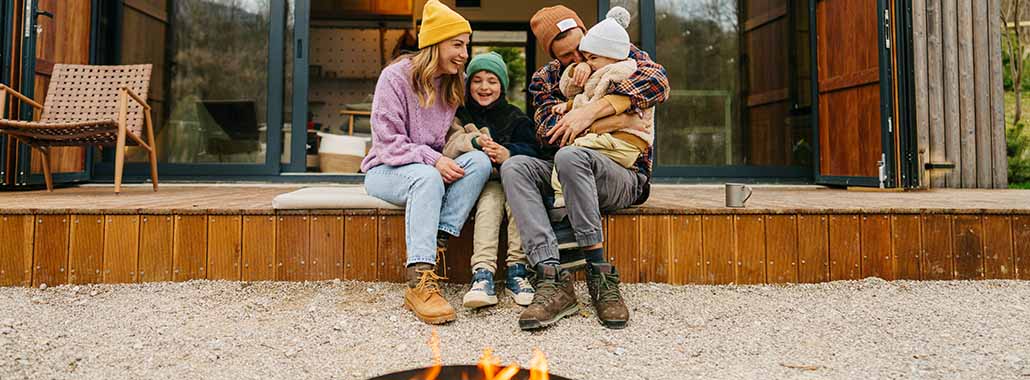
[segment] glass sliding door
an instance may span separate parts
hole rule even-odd
[[[813,153],[811,111],[807,9],[805,2],[788,0],[761,1],[743,0],[640,0],[643,20],[641,29],[645,46],[653,42],[653,58],[667,69],[672,90],[670,99],[658,108],[656,114],[656,175],[681,177],[792,178],[811,177]],[[612,0],[611,4],[636,2]]]
[[[284,32],[289,6],[286,0],[163,0],[159,1],[125,1],[108,17],[116,26],[116,46],[106,53],[107,63],[116,64],[148,63],[154,65],[148,102],[152,105],[161,176],[241,176],[278,174],[282,151],[284,62]],[[130,165],[127,174],[145,173],[145,151],[130,149],[127,159],[141,165]],[[112,152],[105,152],[105,162],[98,167],[100,173],[110,170]]]
[[[290,121],[289,164],[284,167],[284,173],[324,174],[337,176],[359,175],[359,165],[371,145],[371,103],[377,79],[382,69],[402,54],[417,50],[417,40],[412,19],[413,3],[406,0],[374,0],[341,4],[337,1],[319,0],[296,0],[291,54],[287,54],[288,66],[292,66]]]

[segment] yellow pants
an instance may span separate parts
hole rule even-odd
[[[591,133],[574,140],[572,146],[577,146],[594,150],[610,158],[620,165],[626,168],[632,168],[640,154],[642,153],[636,146],[626,141],[613,137],[610,133],[600,134]],[[558,178],[557,167],[552,172],[551,180],[552,186],[555,192],[555,207],[564,207],[563,192]]]

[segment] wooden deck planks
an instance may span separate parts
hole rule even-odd
[[[103,282],[108,283],[134,283],[140,281],[137,275],[139,255],[140,217],[136,215],[107,215],[105,229]]]
[[[670,265],[672,266],[670,284],[705,284],[705,269],[703,257],[702,232],[702,217],[695,215],[672,215],[670,219],[670,239],[672,243],[670,255]]]
[[[1011,279],[1015,278],[1013,251],[1012,218],[1008,216],[993,216],[989,215],[983,217],[984,235],[984,279]]]
[[[984,278],[984,247],[983,239],[984,235],[982,217],[975,215],[961,215],[955,217],[953,227],[954,240],[953,244],[955,267],[955,278],[961,280],[977,280]]]
[[[207,251],[208,230],[207,215],[176,215],[174,222],[173,265],[172,281],[184,281],[207,278],[207,261],[206,257]]]
[[[798,231],[796,215],[772,215],[767,217],[765,225],[766,229],[767,278],[769,283],[798,283]]]
[[[805,283],[828,282],[830,278],[829,271],[830,266],[829,257],[828,219],[825,215],[798,215],[798,228],[799,282]]]
[[[310,263],[308,267],[307,280],[318,281],[334,279],[343,279],[344,251],[344,227],[345,223],[342,215],[312,215],[310,230],[310,242],[309,255]],[[371,263],[375,264],[374,258]]]
[[[68,279],[67,273],[70,226],[68,215],[59,214],[57,215],[41,215],[36,217],[36,221],[33,248],[34,246],[32,285],[37,286],[44,284],[54,286],[67,283]]]
[[[380,266],[379,277],[380,281],[395,282],[399,283],[406,281],[406,261],[407,257],[405,237],[405,224],[403,215],[391,215],[389,216],[380,216],[378,229],[379,233],[377,256],[377,260]]]
[[[703,255],[705,262],[705,283],[718,285],[723,284],[732,284],[736,280],[737,254],[736,249],[733,217],[728,215],[702,216],[702,227]]]
[[[242,277],[241,265],[243,240],[242,231],[242,217],[238,215],[211,215],[208,219],[208,238],[207,257],[208,279],[217,280],[239,281]]]
[[[737,269],[736,284],[766,284],[766,245],[765,216],[744,215],[734,217],[735,224],[734,229],[736,235]]]
[[[349,280],[370,281],[377,281],[377,272],[378,222],[375,215],[346,215],[344,246],[344,278]]]
[[[954,278],[954,266],[952,244],[952,215],[924,215],[922,228],[923,244],[921,270],[922,270],[921,279],[926,280],[949,280]]]
[[[277,224],[275,216],[257,215],[253,216],[244,216],[242,224],[243,244],[242,259],[242,271],[241,276],[243,281],[270,281],[276,279]]]
[[[87,215],[72,215],[72,219],[69,254],[69,284],[93,284],[103,282],[104,241],[105,219],[103,215],[89,214]]]
[[[830,277],[831,281],[842,280],[856,280],[862,278],[861,267],[861,250],[860,221],[858,215],[831,215],[829,219],[829,243],[830,265]]]
[[[876,277],[888,280],[894,280],[896,274],[894,257],[892,252],[891,239],[891,220],[889,215],[863,215],[861,223],[861,277]]]
[[[34,236],[35,217],[31,215],[1,215],[0,220],[0,286],[28,286],[32,284]]]
[[[141,282],[171,281],[173,277],[172,273],[173,263],[174,222],[172,215],[141,215],[140,247],[138,269]]]
[[[1014,217],[1012,221],[1012,225],[1014,248],[1014,265],[1016,273],[1016,278],[1023,280],[1030,280],[1030,216],[1022,215],[1023,216]]]
[[[920,215],[893,215],[891,219],[891,243],[892,251],[895,262],[895,278],[901,280],[921,280],[921,265],[923,253],[922,244],[922,219]]]
[[[309,215],[284,215],[279,217],[276,227],[276,280],[283,281],[305,281],[307,273],[306,266],[308,262],[310,239]]]

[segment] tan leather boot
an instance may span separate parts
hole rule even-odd
[[[419,319],[428,324],[442,324],[455,320],[456,316],[455,310],[440,293],[439,280],[446,279],[435,274],[434,265],[421,263],[408,266],[408,288],[405,293],[404,302],[405,307],[413,312]]]

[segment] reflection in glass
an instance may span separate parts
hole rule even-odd
[[[159,160],[166,163],[264,163],[267,137],[268,41],[270,17],[270,0],[173,0],[168,8],[154,7],[147,12],[128,6],[123,6],[122,63],[153,63],[154,67],[150,98],[154,108]],[[167,9],[171,14],[165,16],[149,14],[154,9]]]
[[[670,99],[657,109],[657,164],[665,166],[725,166],[729,165],[796,166],[811,165],[810,99],[808,86],[807,9],[803,4],[792,9],[788,0],[761,1],[745,0],[656,0],[656,60],[667,68],[672,90]]]

